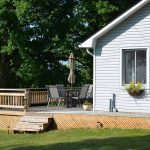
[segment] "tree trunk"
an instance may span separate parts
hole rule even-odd
[[[8,88],[9,84],[8,86],[9,81],[9,77],[10,65],[10,60],[8,55],[6,54],[0,54],[0,88]]]

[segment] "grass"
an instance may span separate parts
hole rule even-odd
[[[150,130],[132,130],[110,129],[98,129],[100,130],[92,129],[72,129],[68,130],[57,131],[51,131],[39,134],[14,134],[12,133],[8,134],[4,131],[0,131],[0,150],[149,150],[150,148]]]

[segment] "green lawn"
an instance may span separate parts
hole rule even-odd
[[[7,134],[7,132],[1,131],[0,132],[0,150],[149,150],[150,148],[150,130],[132,130],[110,129],[101,129],[97,130],[89,129],[69,129],[71,130],[55,131],[51,131],[43,133],[37,134],[12,134],[14,133]]]

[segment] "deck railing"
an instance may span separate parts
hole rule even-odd
[[[28,88],[26,89],[0,89],[0,108],[5,108],[20,109],[24,109],[24,111],[28,111],[28,108],[32,105],[36,105],[47,104],[48,102],[48,92],[46,88]],[[79,90],[78,88],[74,88],[73,91],[74,91],[76,95],[77,94]],[[73,90],[71,89],[67,89],[67,91],[71,91]],[[67,98],[68,99],[69,94],[66,95],[68,95]],[[68,93],[70,92],[66,92]]]
[[[29,88],[27,89],[0,89],[0,108],[5,108],[20,109],[24,109],[24,111],[28,111],[28,109],[30,106],[31,105],[46,104],[47,102],[48,93],[46,88]]]
[[[31,103],[29,104],[34,105],[47,104],[48,97],[48,93],[46,88],[32,88],[28,89],[30,92]]]
[[[0,108],[21,108],[25,110],[23,111],[27,111],[29,106],[30,92],[29,90],[25,89],[0,89]]]

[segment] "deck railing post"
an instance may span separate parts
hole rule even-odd
[[[24,99],[25,101],[24,112],[27,112],[29,108],[31,101],[31,93],[29,89],[28,88],[25,92],[25,96]]]
[[[24,112],[27,112],[28,111],[27,104],[27,92],[25,90],[24,102]]]

